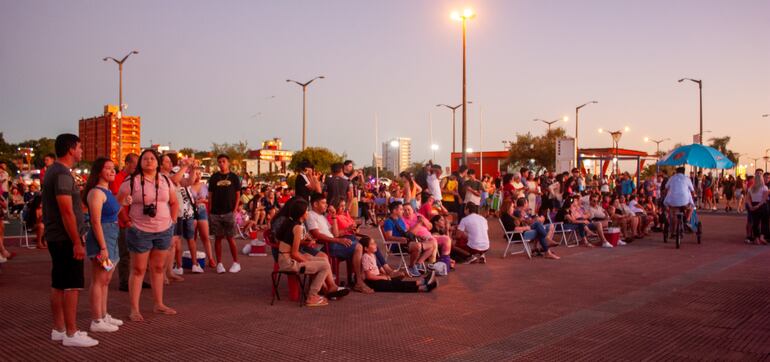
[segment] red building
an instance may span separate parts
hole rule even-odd
[[[79,135],[84,153],[82,158],[87,161],[93,161],[100,157],[108,157],[117,163],[122,164],[122,160],[118,150],[120,142],[119,127],[120,120],[117,114],[117,106],[107,105],[103,115],[86,119],[79,120]],[[135,116],[123,116],[122,119],[122,156],[132,153],[139,154],[141,151],[140,143],[141,117]]]
[[[491,151],[487,152],[475,152],[467,153],[468,167],[475,170],[478,175],[490,174],[493,178],[506,172],[506,168],[504,165],[508,155],[508,151]],[[458,169],[462,159],[462,153],[456,152],[451,154],[451,171],[453,172]]]

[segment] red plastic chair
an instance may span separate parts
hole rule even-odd
[[[282,275],[286,275],[289,291],[289,299],[293,301],[298,301],[301,308],[306,300],[306,294],[305,287],[307,284],[307,275],[301,272],[299,273],[287,271],[280,271],[277,260],[278,256],[278,241],[273,238],[272,232],[268,229],[263,234],[264,240],[267,245],[270,246],[274,261],[273,273],[271,273],[272,287],[272,296],[271,305],[273,305],[276,299],[280,300],[278,289]]]

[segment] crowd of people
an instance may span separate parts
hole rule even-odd
[[[636,184],[628,172],[616,177],[589,177],[578,169],[558,174],[548,170],[536,175],[527,168],[504,175],[480,175],[466,165],[443,177],[441,167],[428,162],[422,169],[400,173],[397,182],[386,184],[355,169],[352,160],[333,164],[329,175],[321,175],[309,161],[301,162],[294,184],[261,183],[232,171],[228,155],[217,155],[217,170],[206,182],[198,162],[148,150],[126,156],[120,171],[116,161],[100,157],[93,164],[86,180],[77,180],[71,169],[81,160],[82,150],[78,136],[63,133],[55,139],[56,154],[47,156],[40,189],[10,180],[4,164],[0,164],[0,181],[3,186],[2,211],[21,218],[36,235],[37,248],[47,248],[52,260],[51,287],[53,325],[50,338],[67,346],[90,347],[99,342],[77,327],[75,315],[79,291],[85,288],[84,266],[88,264],[92,274],[89,295],[91,310],[90,332],[116,332],[124,322],[108,314],[108,289],[114,270],[118,269],[118,290],[128,292],[131,322],[144,321],[140,302],[143,289],[151,289],[153,313],[172,316],[178,312],[164,302],[164,285],[185,280],[182,257],[185,244],[190,253],[192,274],[204,273],[204,267],[197,263],[199,238],[206,257],[204,265],[220,274],[242,271],[235,239],[238,235],[271,242],[274,261],[280,271],[306,274],[312,277],[304,304],[311,307],[325,306],[348,295],[350,291],[368,294],[379,292],[431,292],[439,286],[439,277],[456,269],[458,264],[485,264],[490,246],[488,217],[499,217],[505,231],[516,233],[522,242],[534,242],[536,251],[548,259],[560,259],[553,248],[559,245],[556,224],[573,233],[584,247],[623,245],[662,230],[668,219],[664,208],[715,208],[724,197],[726,211],[747,212],[747,242],[765,245],[768,235],[768,187],[770,175],[759,170],[746,180],[696,173],[688,177],[680,167],[670,178],[665,172]],[[343,287],[333,274],[332,260],[347,260],[351,277]],[[389,265],[387,256],[402,255],[403,266]],[[0,242],[0,262],[14,257]],[[618,229],[621,241],[609,242],[610,227]],[[224,267],[223,243],[230,249],[229,268]],[[381,235],[381,244],[370,235]]]

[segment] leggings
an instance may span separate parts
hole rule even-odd
[[[389,280],[366,280],[365,283],[371,288],[377,292],[419,292],[419,286],[417,281]]]
[[[755,210],[750,211],[751,227],[752,232],[751,237],[755,239],[762,235],[768,235],[768,222],[767,207],[763,206]],[[760,203],[753,202],[752,208]]]

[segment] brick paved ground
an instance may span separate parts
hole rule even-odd
[[[153,315],[148,292],[143,295],[146,323],[128,323],[114,334],[94,334],[101,344],[91,349],[65,348],[49,340],[50,322],[48,299],[49,256],[44,252],[14,248],[20,256],[4,265],[0,280],[2,318],[0,322],[0,360],[121,360],[125,359],[194,360],[491,360],[770,360],[770,248],[743,244],[743,218],[737,216],[702,216],[706,230],[702,246],[688,238],[680,251],[660,241],[659,235],[617,249],[556,248],[563,259],[558,261],[520,257],[498,258],[504,246],[496,219],[491,221],[493,251],[487,265],[462,265],[448,277],[442,278],[440,287],[433,294],[355,294],[324,308],[300,308],[287,300],[270,307],[269,258],[243,257],[244,270],[238,275],[217,275],[208,270],[204,275],[186,275],[186,281],[167,288],[167,303],[180,311],[176,317]],[[124,317],[128,314],[127,294],[114,290],[109,304],[113,316]],[[88,324],[88,302],[82,296],[78,323],[84,330]]]

